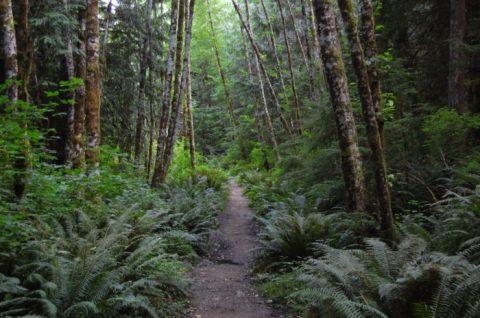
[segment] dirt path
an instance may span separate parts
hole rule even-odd
[[[194,308],[192,318],[258,318],[283,317],[274,312],[257,293],[251,283],[249,268],[253,260],[252,249],[256,246],[253,213],[248,206],[248,200],[242,193],[242,189],[233,181],[229,182],[230,196],[224,213],[219,216],[219,229],[210,235],[210,254],[194,269],[193,304]]]

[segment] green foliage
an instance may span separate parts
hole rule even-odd
[[[91,177],[79,172],[48,165],[39,166],[32,173],[29,193],[22,202],[10,203],[3,201],[0,205],[0,240],[2,247],[0,258],[0,312],[10,317],[33,315],[49,317],[172,317],[186,312],[189,283],[187,272],[187,262],[195,261],[197,253],[203,253],[208,233],[215,225],[215,215],[223,209],[226,193],[223,186],[215,190],[216,183],[207,179],[223,181],[221,174],[216,174],[205,164],[205,169],[209,169],[209,178],[201,175],[195,180],[190,178],[181,182],[168,184],[159,192],[152,190],[136,173],[135,167],[126,161],[123,155],[116,150],[104,146],[102,153],[102,164],[98,176]]]

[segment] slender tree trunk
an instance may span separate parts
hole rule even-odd
[[[271,117],[269,112],[268,105],[266,98],[264,83],[262,78],[261,63],[258,53],[258,48],[256,52],[254,48],[255,53],[254,56],[254,62],[257,75],[259,83],[264,116],[267,129],[270,135],[270,139],[272,143],[272,145],[277,161],[280,160],[280,152],[279,152],[277,140],[275,132],[273,128]],[[250,15],[249,11],[248,0],[245,0],[245,3],[247,15],[247,24],[243,19],[240,9],[234,0],[232,0],[243,27],[248,36],[253,48],[254,46],[253,35],[251,32]]]
[[[112,15],[112,0],[109,0],[105,17],[105,30],[103,40],[101,46],[101,62],[100,69],[102,76],[103,74],[104,76],[107,71],[107,52],[109,33],[110,23]]]
[[[465,60],[464,41],[466,29],[466,0],[450,0],[451,11],[450,24],[450,58],[448,84],[448,94],[450,107],[456,109],[458,113],[463,113],[466,111],[465,102]]]
[[[0,16],[3,35],[3,47],[5,63],[5,79],[11,82],[7,88],[6,93],[10,103],[15,107],[18,100],[18,85],[17,87],[18,73],[17,45],[12,8],[12,4],[10,0],[0,0]],[[20,153],[15,156],[15,161],[14,166],[15,170],[14,181],[14,193],[17,199],[21,200],[24,196],[26,188],[26,175],[29,168],[28,152],[29,146],[27,138],[23,138]],[[21,123],[22,129],[26,129],[26,123]]]
[[[195,142],[194,121],[192,103],[192,90],[191,83],[190,60],[190,55],[186,58],[188,58],[186,65],[186,104],[188,128],[188,135],[190,156],[190,160],[192,169],[195,170],[196,168],[196,155]]]
[[[264,136],[261,117],[258,105],[258,98],[256,92],[253,97],[253,104],[254,110],[255,124],[257,132],[257,136],[258,140],[262,145],[266,144],[265,136]],[[249,53],[245,37],[245,32],[240,22],[240,30],[242,38],[244,57],[246,62],[247,70],[248,81],[251,85],[254,83],[252,69],[250,61]],[[266,150],[263,148],[262,146],[262,150]],[[275,142],[276,145],[276,139]],[[268,157],[267,160],[268,163]],[[257,87],[259,86],[254,86]]]
[[[157,145],[157,150],[155,166],[151,186],[154,188],[158,188],[162,182],[161,178],[162,174],[164,153],[168,130],[168,124],[170,101],[172,78],[174,67],[174,62],[177,42],[176,41],[176,35],[178,27],[178,22],[177,18],[179,9],[179,0],[172,0],[171,5],[171,20],[170,27],[169,50],[169,54],[167,63],[167,67],[165,75],[161,112],[161,116],[159,124],[159,133]]]
[[[376,118],[376,114],[371,92],[367,66],[364,58],[363,51],[360,40],[356,20],[354,16],[353,7],[351,0],[338,0],[348,39],[350,43],[352,62],[357,79],[358,90],[364,117],[369,145],[372,154],[373,168],[375,177],[377,197],[379,205],[382,236],[388,241],[393,242],[395,237],[394,231],[394,226],[390,192],[387,179],[387,170],[383,147],[379,129]]]
[[[65,165],[68,167],[72,167],[73,150],[75,130],[74,126],[75,122],[75,111],[74,104],[66,104],[67,110],[66,109],[67,118],[67,139],[65,147]],[[73,53],[73,48],[72,33],[70,28],[68,27],[66,34],[66,49],[65,58],[67,74],[67,80],[70,81],[74,78],[75,74],[75,65]],[[69,5],[68,0],[63,0],[66,14],[69,15]],[[68,99],[75,101],[75,92],[68,92]]]
[[[18,78],[22,80],[22,83],[19,89],[18,96],[20,99],[26,102],[30,102],[30,96],[28,91],[34,64],[33,51],[33,46],[29,30],[29,22],[30,4],[29,0],[22,0],[19,2],[20,12],[20,18],[16,26],[17,53],[18,69]]]
[[[86,25],[86,35],[87,39],[86,50],[86,95],[85,108],[87,128],[87,139],[86,160],[92,170],[97,170],[99,166],[100,142],[101,135],[100,126],[101,83],[100,79],[99,60],[99,47],[100,43],[99,34],[99,24],[98,15],[99,13],[98,0],[87,0]]]
[[[3,47],[5,62],[5,79],[11,81],[11,83],[7,89],[7,95],[11,103],[14,104],[18,101],[18,87],[16,82],[18,77],[17,45],[12,7],[11,0],[0,0],[0,11],[3,36]]]
[[[145,104],[146,100],[145,91],[146,87],[147,67],[149,64],[149,52],[151,49],[151,18],[153,7],[153,0],[148,0],[147,5],[146,29],[147,33],[144,38],[140,56],[140,76],[139,91],[137,115],[134,156],[138,170],[141,166],[140,162],[144,144],[144,129],[146,117],[145,114]]]
[[[85,88],[86,74],[86,57],[85,59],[86,51],[86,10],[81,9],[79,13],[80,29],[79,36],[79,45],[78,47],[79,51],[85,54],[78,54],[76,58],[76,77],[83,80],[84,84],[76,90],[75,95],[74,118],[74,135],[72,149],[73,149],[72,156],[72,162],[73,168],[83,169],[85,165],[84,134],[85,134],[85,114],[86,92]]]
[[[161,177],[161,183],[165,180],[169,168],[173,157],[174,148],[176,143],[177,123],[179,118],[179,114],[182,107],[184,94],[186,85],[186,70],[183,66],[187,64],[190,51],[191,42],[195,0],[190,0],[188,5],[187,0],[183,5],[183,13],[185,21],[185,39],[183,61],[182,60],[182,50],[181,50],[183,39],[183,28],[179,29],[180,34],[177,38],[178,41],[177,46],[177,66],[176,70],[179,81],[176,94],[174,90],[174,97],[172,101],[172,112],[169,124],[169,130],[164,159],[164,166],[163,173]],[[180,24],[181,26],[183,23],[182,19]]]
[[[375,33],[375,24],[372,0],[359,0],[361,25],[360,34],[361,39],[364,50],[365,58],[367,62],[368,74],[370,84],[370,88],[378,123],[382,144],[385,145],[384,138],[384,121],[380,115],[382,107],[381,104],[381,88],[378,67],[378,51]]]
[[[347,192],[347,208],[351,210],[361,211],[365,211],[365,192],[364,179],[354,116],[352,111],[348,88],[348,83],[343,62],[338,32],[336,27],[334,6],[332,0],[314,0],[314,7],[318,25],[320,46],[333,108],[335,115],[340,149],[341,153],[343,176]]]
[[[217,43],[217,39],[216,34],[213,23],[210,4],[209,0],[206,1],[208,12],[209,22],[213,41],[216,60],[217,65],[221,79],[224,90],[227,106],[230,117],[231,123],[235,132],[238,124],[234,111],[233,105],[226,79],[225,73],[222,66],[221,61],[220,55]]]
[[[282,5],[281,0],[277,0],[277,2],[281,19],[283,28],[284,41],[287,53],[288,65],[289,69],[292,92],[294,97],[295,125],[295,129],[298,134],[302,134],[302,128],[300,112],[300,104],[298,96],[295,77],[293,68],[293,64],[291,50],[288,35],[287,27],[284,14]]]
[[[307,71],[308,77],[309,91],[310,97],[313,101],[317,99],[317,94],[315,86],[314,74],[312,69],[307,55],[306,50],[302,43],[300,33],[296,25],[296,22],[291,5],[290,0],[286,0],[287,2],[287,6],[292,24],[296,38],[297,42],[299,46],[304,64]],[[276,0],[279,1],[281,0]]]
[[[231,0],[235,8],[241,22],[247,34],[256,57],[256,61],[258,61],[259,66],[261,73],[264,77],[267,87],[274,102],[275,108],[285,132],[289,135],[291,134],[289,125],[285,118],[275,91],[271,82],[264,64],[261,59],[261,53],[254,39],[254,37],[250,27],[248,27],[244,20],[239,7],[235,0]]]
[[[284,92],[285,94],[286,88],[285,83],[283,77],[282,69],[280,59],[278,55],[278,50],[274,31],[272,22],[264,1],[265,0],[261,0],[261,3],[266,20],[267,24],[269,28],[269,36],[272,47],[277,73],[278,78],[279,78],[283,93]]]

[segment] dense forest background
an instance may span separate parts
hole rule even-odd
[[[244,0],[61,0],[0,0],[2,33],[0,63],[0,257],[0,317],[147,317],[170,317],[188,315],[188,267],[206,252],[206,242],[227,197],[226,179],[230,176],[240,180],[257,214],[260,230],[255,272],[261,292],[292,316],[322,317],[480,317],[480,2],[476,0]]]

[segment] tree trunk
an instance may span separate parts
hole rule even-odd
[[[140,74],[139,91],[137,116],[135,142],[134,157],[138,170],[141,166],[140,161],[143,150],[144,142],[144,128],[146,116],[145,115],[145,91],[146,87],[147,65],[149,65],[149,52],[151,49],[151,17],[153,6],[153,0],[148,0],[147,5],[146,29],[147,33],[145,36],[141,50],[140,59]]]
[[[450,24],[450,61],[449,66],[448,89],[449,106],[457,110],[458,113],[463,113],[466,111],[465,100],[465,60],[464,41],[466,29],[466,0],[450,0],[451,11]]]
[[[195,0],[190,0],[188,7],[187,4],[188,0],[183,3],[183,19],[186,19],[185,24],[185,37],[183,63],[182,62],[182,49],[181,51],[183,40],[183,28],[179,29],[177,48],[177,59],[176,76],[179,80],[178,85],[174,91],[174,96],[172,102],[172,113],[170,118],[168,136],[164,160],[164,169],[161,178],[161,182],[165,181],[173,156],[174,148],[176,143],[177,123],[179,118],[179,114],[182,107],[184,94],[186,85],[186,70],[183,66],[187,64],[190,51],[191,42]],[[180,25],[184,24],[181,17],[180,21]],[[180,11],[182,9],[182,0],[181,1]]]
[[[359,0],[361,25],[360,34],[364,50],[365,58],[367,62],[368,74],[370,84],[370,88],[376,114],[380,134],[382,142],[382,145],[385,145],[384,138],[384,121],[380,115],[382,107],[381,104],[381,90],[378,67],[378,52],[375,33],[375,24],[372,0]]]
[[[5,63],[5,78],[7,81],[11,81],[6,91],[9,103],[15,107],[18,100],[18,89],[17,85],[18,75],[17,46],[12,8],[12,4],[10,0],[0,0],[0,16],[3,35],[3,47]],[[14,165],[15,171],[13,188],[14,186],[14,193],[17,199],[21,200],[24,196],[26,188],[26,175],[29,168],[29,144],[27,138],[22,138],[22,143],[20,152],[15,157],[15,161]],[[22,129],[26,129],[26,123],[20,123]]]
[[[393,242],[395,237],[394,231],[394,226],[390,192],[387,179],[387,174],[386,163],[379,129],[376,118],[376,114],[371,92],[367,68],[358,32],[357,23],[353,12],[353,8],[351,0],[338,0],[347,35],[350,45],[352,62],[357,79],[358,90],[364,118],[369,146],[371,150],[373,167],[376,184],[377,199],[379,204],[381,229],[382,235],[388,242]]]
[[[3,47],[5,62],[5,79],[11,82],[6,91],[10,103],[15,104],[18,100],[18,89],[16,81],[18,80],[17,46],[11,0],[0,0],[0,10],[3,33]]]
[[[190,60],[190,55],[188,58],[186,65],[186,108],[187,112],[188,132],[189,147],[190,155],[190,160],[192,169],[195,170],[196,166],[196,155],[195,142],[194,121],[192,105],[192,90],[191,83]],[[190,0],[193,1],[195,0]]]
[[[84,84],[76,90],[75,95],[74,118],[74,135],[72,149],[73,147],[72,158],[72,168],[83,169],[85,164],[84,138],[85,128],[85,113],[86,93],[85,88],[86,72],[86,57],[82,54],[78,54],[76,64],[76,77],[83,80]],[[79,39],[79,51],[85,53],[86,51],[86,10],[80,10],[79,15],[80,26]]]
[[[232,0],[232,2],[238,15],[241,22],[246,32],[254,52],[259,65],[260,71],[264,78],[271,96],[274,102],[275,108],[276,110],[282,125],[285,131],[289,135],[291,135],[290,128],[285,118],[275,91],[268,75],[268,73],[262,60],[261,59],[261,53],[254,39],[254,37],[250,27],[248,27],[244,20],[239,7],[235,0]]]
[[[171,0],[171,20],[170,27],[169,50],[167,65],[165,76],[161,112],[161,116],[159,124],[159,133],[157,145],[157,150],[155,166],[151,184],[152,188],[158,188],[162,182],[161,178],[163,166],[163,160],[168,129],[168,124],[170,101],[172,78],[174,67],[175,52],[177,43],[176,40],[176,36],[178,25],[177,17],[178,15],[179,0]]]
[[[314,7],[318,25],[321,52],[333,108],[335,114],[338,137],[341,154],[343,175],[347,193],[347,208],[351,210],[360,211],[365,211],[365,189],[361,158],[358,145],[358,141],[354,116],[352,111],[348,88],[348,83],[342,58],[342,54],[335,19],[335,12],[332,0],[314,0]]]
[[[258,48],[256,52],[254,48],[255,53],[254,58],[255,67],[259,83],[265,121],[272,145],[277,161],[280,160],[280,152],[279,152],[277,140],[275,132],[273,128],[271,117],[269,112],[268,105],[266,98],[264,83],[262,78],[261,63],[258,53]],[[254,47],[253,35],[251,34],[250,15],[249,11],[248,0],[245,0],[245,3],[247,15],[247,23],[245,23],[241,14],[240,9],[234,0],[232,0],[238,15],[243,28],[247,34],[253,47]],[[258,112],[256,115],[258,121]]]
[[[314,74],[312,69],[305,49],[301,40],[300,33],[296,25],[296,22],[291,5],[290,0],[286,0],[287,2],[287,6],[294,31],[296,38],[298,44],[300,49],[302,58],[308,75],[309,92],[311,100],[317,100],[317,94],[314,82]]]
[[[67,139],[65,147],[65,165],[68,167],[72,167],[73,149],[75,133],[75,111],[74,104],[66,104],[67,110],[66,109],[67,118]],[[75,74],[75,65],[73,53],[73,48],[72,33],[70,28],[68,27],[66,34],[66,49],[65,58],[67,74],[67,80],[70,81],[74,78]],[[63,0],[66,14],[69,15],[69,5],[68,0]],[[75,101],[75,92],[68,92],[68,97],[71,101]]]
[[[235,132],[238,124],[234,111],[233,105],[226,79],[225,73],[222,66],[218,46],[216,40],[216,34],[213,23],[210,4],[209,0],[206,1],[207,5],[209,21],[214,48],[217,66],[218,68],[224,90],[227,106],[230,117],[231,123]]]
[[[269,36],[272,47],[277,72],[283,92],[285,93],[286,89],[285,82],[284,82],[282,69],[280,59],[278,55],[278,50],[274,31],[272,22],[264,1],[265,0],[261,0],[261,4],[264,12],[267,24],[269,28]]]
[[[86,158],[90,169],[97,170],[99,166],[100,142],[101,133],[100,128],[100,114],[101,92],[101,86],[99,66],[99,24],[98,15],[99,13],[98,0],[87,0],[86,25],[86,35],[87,39],[86,50],[86,81],[85,85],[86,91],[85,111],[86,115],[87,131],[87,141]]]
[[[293,68],[293,64],[291,50],[288,35],[287,27],[284,14],[282,5],[281,0],[277,0],[277,4],[279,9],[281,19],[283,28],[284,41],[287,53],[288,64],[292,91],[294,98],[295,123],[294,128],[300,136],[302,133],[302,127],[300,113],[300,105],[297,90],[294,72]]]
[[[29,0],[21,0],[19,4],[20,8],[20,18],[16,27],[17,52],[18,72],[18,77],[23,82],[18,92],[18,98],[28,103],[30,102],[30,96],[28,91],[34,64],[33,49],[33,44],[30,36],[29,27],[29,22],[30,4]]]

